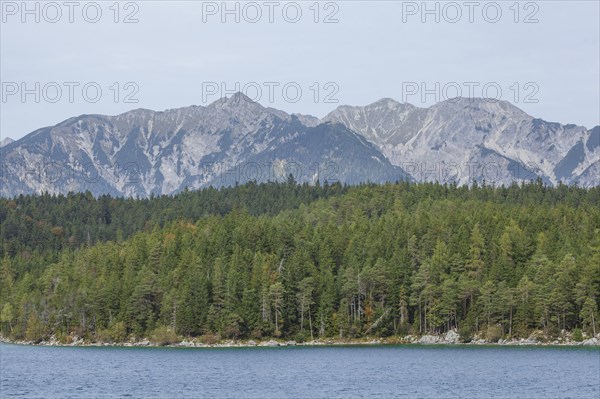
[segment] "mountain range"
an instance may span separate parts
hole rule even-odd
[[[6,139],[0,143],[0,157],[2,162],[0,195],[6,197],[39,192],[61,193],[90,190],[94,195],[139,196],[169,194],[210,185],[225,186],[252,180],[260,182],[286,179],[291,173],[297,182],[338,181],[346,183],[399,181],[436,181],[469,184],[475,181],[498,185],[540,179],[552,186],[561,183],[590,187],[599,185],[600,167],[600,125],[590,129],[570,124],[564,125],[532,117],[508,102],[485,99],[455,98],[424,108],[385,98],[367,106],[341,106],[321,119],[309,115],[291,114],[272,108],[264,107],[240,93],[204,106],[193,106],[157,112],[145,109],[136,109],[116,116],[84,115],[68,119],[56,125],[35,130],[17,141]]]

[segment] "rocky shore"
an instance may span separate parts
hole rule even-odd
[[[169,343],[159,343],[146,339],[124,342],[92,342],[76,337],[69,343],[61,342],[53,336],[49,339],[36,343],[25,340],[12,340],[0,335],[0,342],[13,344],[47,346],[104,346],[127,347],[172,347],[195,348],[223,348],[246,347],[276,347],[299,346],[325,346],[348,345],[397,345],[401,344],[422,345],[484,345],[507,346],[600,346],[600,333],[593,337],[586,337],[580,342],[572,340],[570,336],[552,340],[542,340],[538,338],[540,334],[532,334],[529,338],[511,339],[503,339],[493,342],[477,337],[468,342],[462,342],[457,332],[452,330],[442,335],[410,335],[402,337],[348,339],[320,339],[301,342],[290,340],[278,340],[274,339],[258,340],[223,340],[209,343],[203,342],[199,339],[184,339],[179,342]]]

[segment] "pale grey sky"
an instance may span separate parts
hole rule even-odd
[[[2,87],[0,136],[17,139],[37,129],[83,113],[116,114],[135,108],[161,110],[191,105],[204,105],[239,88],[263,104],[291,112],[306,113],[321,117],[341,104],[362,105],[387,97],[424,107],[453,96],[460,90],[463,95],[499,97],[544,120],[594,127],[599,124],[600,94],[600,10],[598,1],[491,2],[428,2],[425,11],[421,2],[369,2],[353,1],[319,2],[228,2],[229,14],[223,11],[222,2],[174,2],[158,1],[112,2],[76,2],[72,9],[62,3],[28,2],[29,13],[23,10],[21,1],[2,1],[0,68]],[[123,23],[127,16],[136,23]],[[103,95],[95,96],[99,87]]]

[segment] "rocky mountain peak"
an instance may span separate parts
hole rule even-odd
[[[255,110],[264,108],[261,104],[253,100],[241,92],[238,92],[229,97],[224,97],[216,100],[207,106],[207,108],[212,109],[232,110],[239,109],[251,109]]]
[[[12,143],[15,141],[9,137],[6,137],[0,141],[0,148],[3,147],[7,146],[7,145]]]
[[[455,97],[435,104],[430,107],[431,110],[454,112],[463,112],[466,110],[473,110],[491,113],[494,114],[509,114],[513,116],[525,117],[529,117],[524,111],[507,101],[490,98],[481,98]]]

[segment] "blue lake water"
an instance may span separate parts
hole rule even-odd
[[[308,397],[333,397],[482,398],[600,398],[600,349],[596,348],[407,346],[247,348],[203,349],[92,347],[37,347],[0,344],[0,397],[95,398],[129,397],[152,398],[211,397]]]

